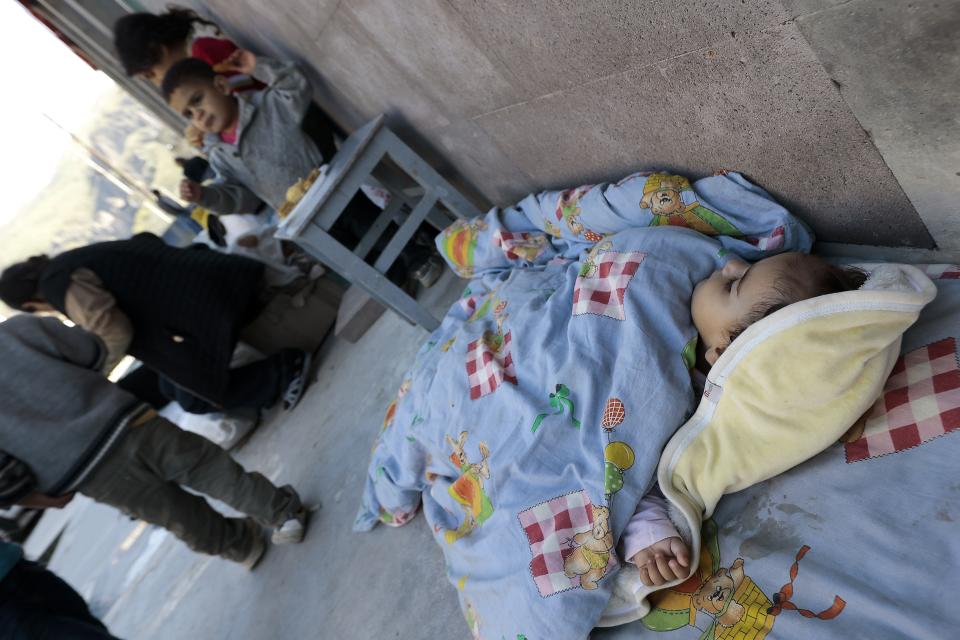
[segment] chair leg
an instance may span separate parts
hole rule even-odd
[[[384,273],[387,271],[413,236],[420,224],[435,206],[437,198],[433,191],[427,190],[423,197],[385,248],[374,265],[376,269]]]
[[[341,274],[349,281],[362,288],[374,298],[406,319],[421,326],[428,331],[432,331],[438,327],[441,322],[414,299],[387,279],[384,274],[368,264],[334,239],[318,225],[310,224],[295,241],[303,249]],[[389,251],[393,241],[384,252]]]
[[[462,218],[473,218],[483,214],[435,170],[415,153],[389,129],[383,128],[376,133],[378,141],[382,140],[388,156],[405,172],[420,184],[428,191],[432,190],[436,193],[439,201],[443,202],[452,213]]]
[[[416,207],[417,197],[409,194],[410,188],[404,188],[402,179],[396,170],[385,164],[381,164],[375,170],[372,175],[387,189],[391,192],[392,197],[401,199],[411,210]],[[445,207],[436,207],[427,214],[425,221],[440,232],[461,217]],[[422,185],[413,190],[420,191],[420,197],[425,191]]]
[[[387,208],[382,211],[354,249],[353,253],[363,260],[372,249],[387,227],[404,204],[400,199],[392,199]]]

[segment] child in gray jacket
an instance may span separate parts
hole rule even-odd
[[[101,369],[107,351],[97,336],[77,327],[68,327],[55,318],[22,314],[0,323],[0,455],[0,507],[15,504],[36,508],[63,507],[77,491],[140,519],[167,529],[196,551],[219,556],[253,567],[266,550],[262,527],[274,527],[272,541],[276,544],[301,542],[305,533],[307,513],[293,487],[277,487],[259,473],[247,472],[222,449],[206,439],[178,428],[103,376]],[[211,496],[252,518],[226,518],[200,497],[184,490],[180,485]]]
[[[203,61],[193,58],[181,60],[169,69],[162,83],[162,91],[170,105],[204,133],[204,148],[211,166],[223,182],[203,186],[186,178],[181,184],[181,197],[217,213],[254,213],[265,203],[276,210],[285,202],[288,188],[327,161],[301,127],[312,97],[309,82],[295,65],[272,60],[240,49],[217,67],[218,72],[230,71],[249,75],[265,83],[265,89],[238,97],[230,92],[226,79]],[[344,246],[353,247],[376,219],[381,210],[359,193],[351,201],[330,233]],[[388,274],[395,282],[429,264],[430,250],[411,243],[397,260],[402,269]]]

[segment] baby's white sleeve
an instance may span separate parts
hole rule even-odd
[[[680,535],[668,515],[668,502],[656,489],[642,498],[634,514],[628,523],[620,539],[621,557],[628,562],[637,553],[661,540]]]

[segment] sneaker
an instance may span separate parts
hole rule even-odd
[[[238,429],[246,432],[256,428],[260,425],[262,418],[261,410],[257,408],[241,407],[227,410],[222,415],[221,422],[229,422],[237,426]],[[207,414],[215,416],[217,414]]]
[[[300,543],[304,539],[310,514],[310,511],[304,507],[300,507],[298,511],[281,525],[275,529],[271,537],[272,543],[278,545]]]
[[[326,270],[322,264],[318,263],[314,263],[310,268],[308,275],[308,280],[316,280],[320,278],[326,274]]]
[[[310,382],[310,369],[312,358],[311,354],[306,351],[296,351],[288,370],[291,376],[289,380],[286,384],[282,393],[283,405],[283,409],[287,411],[291,410],[297,406]]]
[[[425,262],[411,273],[412,277],[418,281],[421,286],[428,288],[435,284],[442,274],[443,264],[437,256],[432,256]]]
[[[219,219],[217,215],[210,213],[207,218],[206,227],[210,238],[218,247],[225,247],[227,243],[226,239],[227,235],[227,231],[224,225]]]
[[[254,530],[254,544],[248,555],[240,563],[247,571],[252,571],[258,564],[267,550],[267,546],[263,532],[261,527],[251,520],[247,520],[247,526]]]

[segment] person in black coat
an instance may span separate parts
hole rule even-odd
[[[285,409],[297,404],[307,383],[310,355],[300,350],[283,350],[262,361],[234,369],[229,366],[243,328],[255,319],[264,306],[263,264],[253,260],[217,252],[195,245],[189,248],[172,248],[150,233],[141,233],[127,240],[101,242],[62,253],[56,257],[36,256],[7,268],[0,276],[0,298],[10,307],[26,312],[59,311],[78,325],[101,337],[109,354],[104,368],[108,373],[126,353],[137,358],[165,382],[168,396],[179,400],[187,411],[202,413],[239,408],[266,408],[282,396]]]

